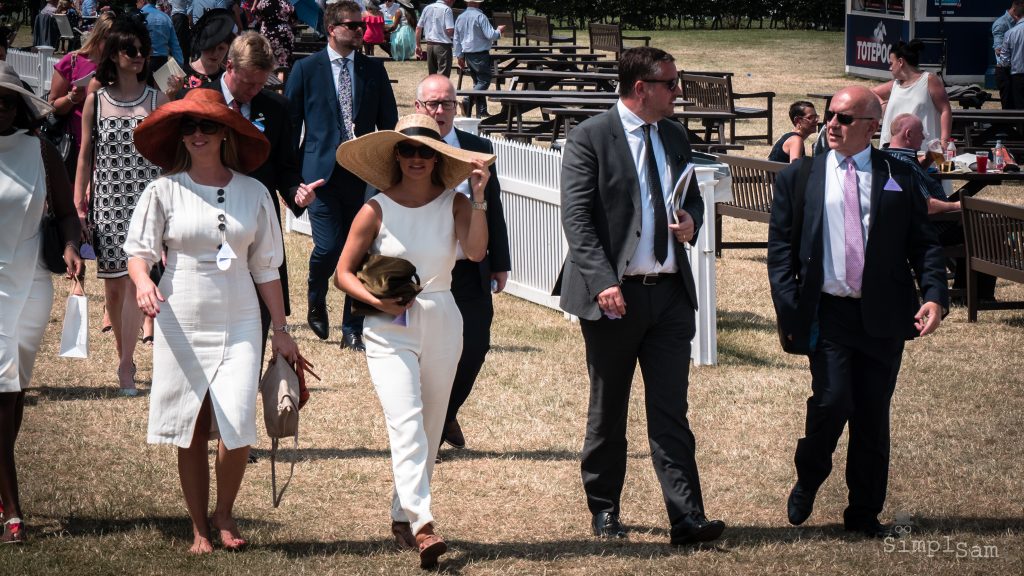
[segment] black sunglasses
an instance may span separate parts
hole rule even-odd
[[[671,79],[658,79],[654,78],[650,79],[641,79],[641,81],[648,83],[661,84],[665,85],[669,91],[675,91],[678,86],[680,81],[678,76]]]
[[[198,120],[187,118],[181,121],[180,126],[180,131],[182,135],[190,135],[195,133],[197,129],[206,135],[211,135],[215,134],[222,128],[222,124],[209,120]]]
[[[124,53],[128,58],[135,58],[143,54],[142,49],[138,47],[133,44],[128,44],[121,46],[120,51]]]
[[[6,96],[0,97],[0,107],[1,107],[7,110],[17,110],[19,105],[19,100],[21,100],[21,97],[16,95],[8,95]]]
[[[830,123],[833,118],[836,118],[839,124],[846,126],[851,125],[854,121],[859,119],[870,120],[875,119],[871,117],[857,117],[849,114],[837,113],[831,110],[827,110],[825,114],[825,123]]]
[[[349,30],[354,31],[366,28],[365,27],[365,22],[361,21],[349,21],[347,22],[343,22],[335,23],[335,26],[343,26]]]
[[[401,142],[395,145],[395,149],[401,158],[410,159],[417,155],[420,159],[428,160],[434,158],[437,154],[436,150],[428,146],[419,146],[413,145],[407,142]]]

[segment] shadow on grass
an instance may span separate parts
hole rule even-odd
[[[1010,316],[1012,317],[1002,319],[1001,322],[1005,325],[1014,328],[1024,328],[1024,314],[1019,316]]]
[[[109,386],[76,386],[56,387],[46,386],[32,387],[27,390],[25,401],[26,405],[36,405],[42,399],[49,401],[80,401],[120,399],[130,401],[148,396],[150,392],[148,388],[139,388],[137,397],[132,398],[122,397],[117,387],[113,384]],[[146,383],[144,380],[137,383]]]
[[[776,333],[776,326],[775,321],[754,313],[748,312],[738,312],[719,310],[717,313],[717,325],[720,330],[734,330],[738,331],[749,330],[761,333],[770,334]]]
[[[74,516],[58,519],[59,529],[52,535],[64,537],[82,537],[101,536],[109,534],[123,534],[138,531],[156,530],[166,538],[192,540],[192,525],[187,515],[183,514],[179,516],[163,516],[124,518],[101,518],[89,516]],[[237,521],[243,530],[267,529],[277,527],[278,523],[238,516]]]
[[[718,343],[719,365],[734,366],[777,367],[784,366],[775,358],[755,354],[751,349],[738,347],[727,339],[719,339]]]
[[[577,460],[581,457],[579,451],[555,450],[541,450],[486,451],[474,450],[441,450],[440,455],[442,462],[485,459],[550,461],[555,460]],[[300,448],[297,452],[297,461],[373,458],[390,458],[391,454],[389,449],[374,449],[362,447],[344,449],[334,448]],[[291,461],[291,448],[279,451],[278,460],[285,462]],[[253,449],[252,454],[260,459],[269,458],[270,451]],[[649,458],[649,454],[641,453],[630,453],[629,458]]]
[[[539,347],[524,345],[492,345],[490,349],[491,352],[502,353],[535,353],[543,351]]]

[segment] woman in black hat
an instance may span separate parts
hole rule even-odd
[[[184,65],[186,75],[179,86],[185,89],[199,87],[219,79],[224,70],[224,63],[231,42],[234,38],[234,17],[228,9],[213,9],[205,12],[192,29],[192,38],[191,53],[196,59]]]

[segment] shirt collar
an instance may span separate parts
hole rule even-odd
[[[447,135],[442,138],[444,142],[452,146],[456,147],[460,147],[459,141],[454,128],[452,128]]]
[[[616,105],[625,133],[630,133],[639,129],[647,123],[626,106],[620,98]],[[657,125],[656,123],[652,125],[654,127],[654,131],[657,132]]]
[[[233,95],[227,86],[224,75],[222,74],[219,81],[221,90],[227,104],[230,107],[232,103],[235,99]],[[240,101],[239,103],[240,107],[242,104]]]
[[[867,171],[870,163],[870,155],[872,148],[870,145],[861,151],[851,156],[858,171]],[[838,164],[841,168],[847,157],[838,152],[833,151],[835,155]]]
[[[336,51],[328,44],[327,49],[329,59],[332,63],[339,59],[346,58]],[[354,62],[355,51],[353,51],[347,57],[350,61]]]

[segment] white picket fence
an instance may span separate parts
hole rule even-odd
[[[36,47],[37,52],[30,52],[19,50],[8,50],[6,62],[13,67],[22,80],[32,87],[37,96],[41,97],[49,91],[54,67],[60,60],[53,56],[54,48],[47,46]]]
[[[492,140],[496,155],[502,202],[507,223],[513,269],[506,287],[506,293],[558,310],[558,298],[549,295],[568,249],[562,230],[560,215],[560,188],[561,152],[506,140]],[[700,232],[696,246],[688,250],[691,267],[698,291],[697,333],[691,345],[691,358],[696,365],[717,365],[717,287],[715,269],[714,202],[731,200],[731,179],[725,165],[697,166],[696,173],[704,200],[705,223]],[[288,212],[286,230],[310,234],[308,217],[296,218]]]

